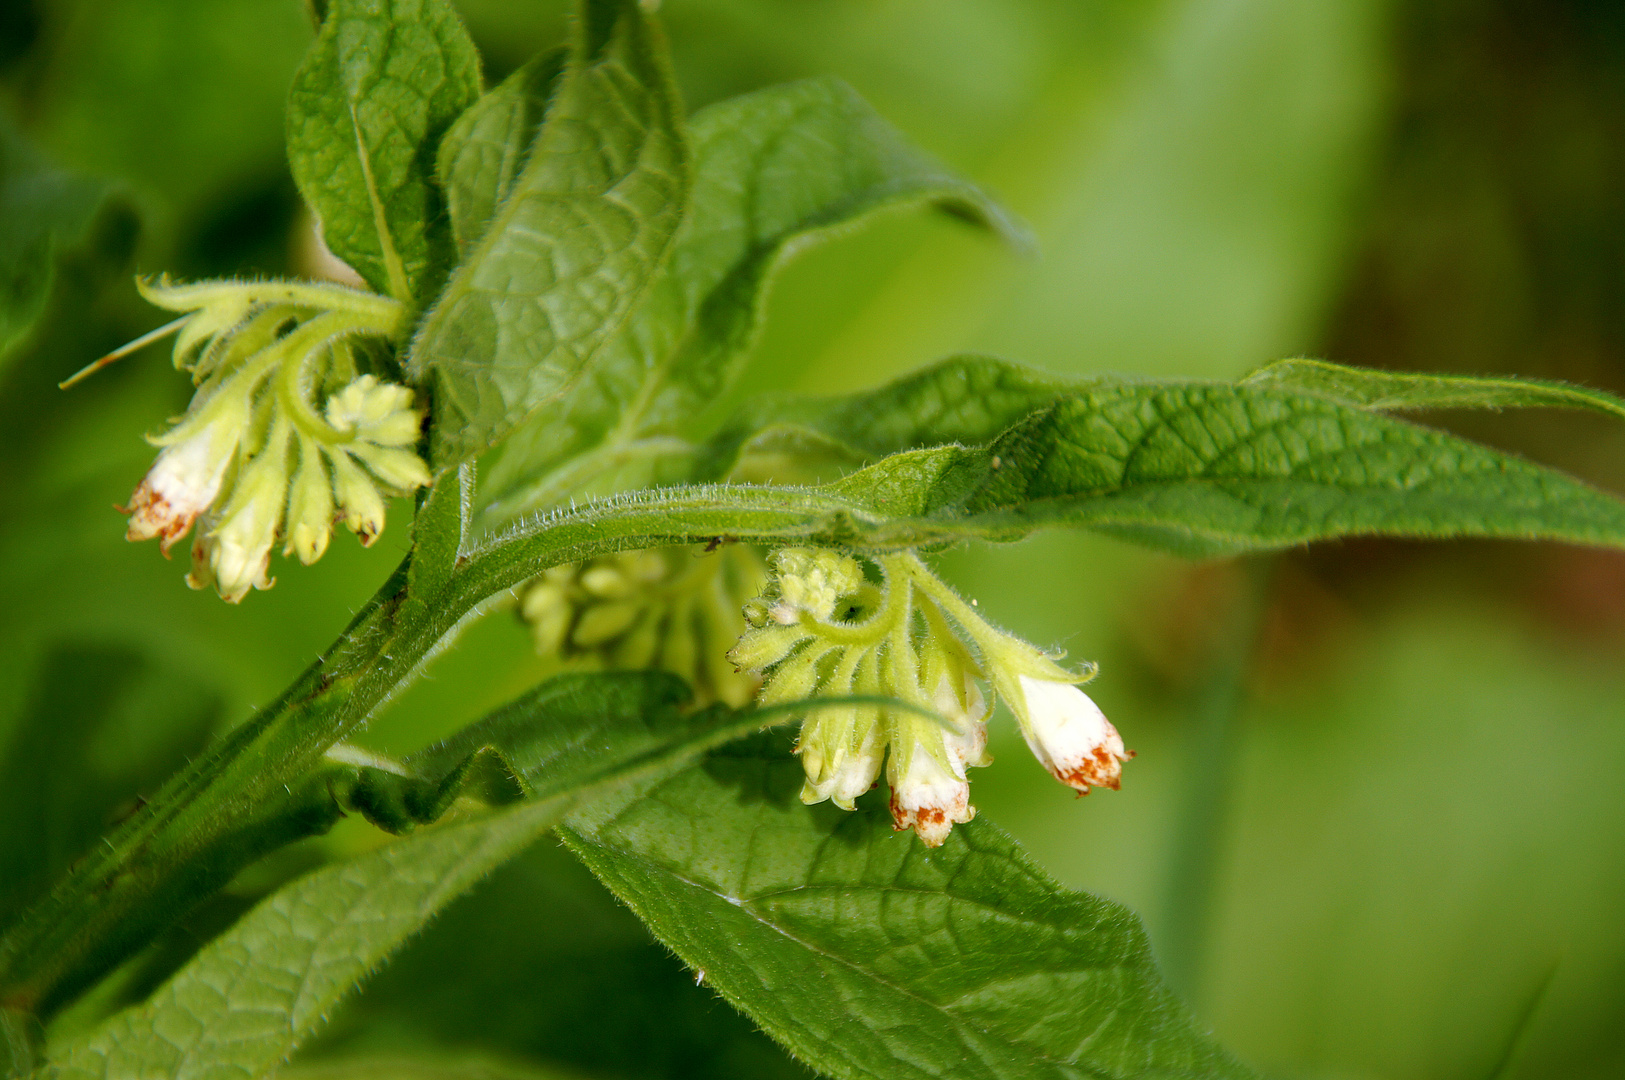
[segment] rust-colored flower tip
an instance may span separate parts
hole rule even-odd
[[[1121,763],[1134,755],[1125,748],[1121,737],[1092,699],[1074,685],[1020,674],[1018,681],[1022,702],[1015,710],[1022,719],[1022,732],[1033,753],[1055,778],[1086,795],[1092,787],[1120,788]]]

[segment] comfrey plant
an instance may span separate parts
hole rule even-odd
[[[983,193],[916,150],[841,83],[819,79],[761,91],[685,116],[654,15],[633,0],[582,0],[570,43],[483,92],[477,54],[446,0],[333,0],[288,100],[288,159],[327,244],[371,289],[295,281],[147,281],[146,298],[182,317],[165,328],[197,392],[128,502],[130,539],[194,540],[190,583],[236,603],[283,571],[276,559],[318,560],[341,521],[366,544],[384,528],[386,499],[415,495],[410,552],[334,643],[285,693],[217,741],[6,921],[0,934],[0,1006],[13,1076],[270,1076],[339,1001],[460,892],[550,829],[702,979],[811,1068],[833,1077],[1247,1076],[1250,1072],[1210,1041],[1161,981],[1137,918],[1118,905],[1058,887],[971,806],[970,768],[987,764],[986,724],[1001,701],[1046,770],[1079,793],[1118,786],[1131,751],[1079,685],[1096,673],[997,628],[931,570],[931,554],[953,544],[1015,541],[1041,528],[1083,528],[1191,557],[1274,550],[1345,535],[1540,538],[1625,547],[1625,503],[1550,469],[1389,415],[1419,408],[1553,406],[1625,415],[1625,402],[1557,383],[1386,374],[1289,359],[1237,381],[1060,380],[992,358],[959,356],[880,388],[840,398],[769,397],[726,411],[727,389],[756,332],[767,279],[787,252],[887,208],[930,205],[1020,244],[1023,231]],[[526,620],[538,649],[571,668],[437,745],[393,761],[346,742],[471,621],[505,604]],[[241,870],[352,813],[401,838],[291,880],[115,1013],[122,966]],[[75,1002],[75,1026],[41,1028]]]

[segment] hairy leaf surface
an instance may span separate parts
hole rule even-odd
[[[427,302],[453,259],[453,245],[433,180],[436,147],[445,131],[480,94],[479,55],[447,0],[331,0],[321,31],[293,80],[287,114],[289,159],[299,189],[318,216],[327,246],[378,290],[412,305]]]
[[[829,454],[857,465],[906,450],[954,443],[971,446],[985,444],[1031,413],[1082,387],[1112,380],[1064,380],[989,357],[966,355],[949,358],[874,390],[824,398],[776,394],[749,403],[711,438],[695,459],[693,477],[700,480],[718,480],[736,468],[741,454],[770,454],[798,440],[818,440]]]
[[[533,799],[498,811],[434,828],[301,878],[275,893],[204,949],[142,1005],[117,1016],[89,1035],[54,1051],[43,1077],[154,1078],[260,1077],[267,1074],[325,1019],[332,1006],[448,902],[540,835],[581,799],[628,781],[662,775],[761,723],[753,717],[688,726],[676,712],[688,692],[679,679],[654,673],[622,673],[556,678],[510,708],[500,725],[510,734],[521,726],[536,733],[530,756]]]
[[[1061,396],[981,448],[950,445],[900,452],[833,483],[815,487],[708,485],[657,490],[561,511],[518,525],[474,556],[461,588],[486,596],[556,564],[610,551],[732,536],[764,542],[807,542],[877,548],[917,547],[966,539],[1015,540],[1043,526],[1081,526],[1180,554],[1202,556],[1277,548],[1349,535],[1542,539],[1625,547],[1625,502],[1561,473],[1450,435],[1314,397],[1215,383],[1147,384],[1102,383]]]
[[[647,441],[651,435],[679,432],[729,383],[756,332],[769,279],[782,257],[819,235],[888,209],[929,204],[998,232],[1020,245],[1026,234],[984,192],[916,148],[844,83],[829,77],[768,88],[708,107],[695,116],[690,130],[695,164],[691,211],[677,238],[670,261],[644,303],[560,405],[542,410],[511,436],[486,480],[485,500],[498,518],[548,505],[572,491],[556,471],[569,459],[598,447],[599,469],[611,469],[644,449],[658,455],[664,445]]]
[[[688,188],[688,167],[678,99],[657,34],[635,0],[603,0],[585,7],[578,42],[519,177],[419,333],[407,363],[410,376],[433,387],[432,465],[441,470],[483,450],[534,411],[569,391],[645,293],[666,257],[681,219]]]
[[[484,96],[459,117],[440,142],[436,172],[445,191],[450,222],[460,257],[465,259],[485,231],[522,171],[569,53],[559,48],[532,59]]]
[[[849,815],[826,805],[806,807],[796,798],[803,772],[781,741],[763,738],[725,750],[642,793],[608,799],[574,816],[563,834],[574,851],[710,984],[816,1069],[835,1077],[916,1078],[1242,1077],[1250,1075],[1200,1032],[1158,977],[1144,932],[1128,909],[1059,887],[1033,865],[1010,838],[981,820],[958,828],[939,850],[895,832],[883,799],[870,795]]]

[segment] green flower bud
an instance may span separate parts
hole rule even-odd
[[[723,654],[745,627],[739,611],[744,598],[760,590],[766,577],[758,556],[746,546],[730,545],[717,551],[687,548],[626,552],[547,570],[521,593],[520,616],[531,626],[539,653],[616,668],[652,667],[675,672],[691,684],[700,703],[719,701],[738,707],[750,702],[760,684],[758,677],[739,671]]]

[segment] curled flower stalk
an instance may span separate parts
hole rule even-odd
[[[912,829],[931,847],[944,843],[953,825],[973,819],[967,769],[988,764],[986,725],[992,703],[982,690],[984,681],[1010,705],[1034,754],[1054,776],[1084,795],[1092,786],[1118,787],[1121,762],[1132,756],[1100,710],[1074,684],[1092,678],[1093,667],[1074,674],[1028,643],[992,627],[910,552],[875,556],[876,581],[854,557],[829,550],[787,549],[772,557],[774,576],[766,592],[745,607],[749,628],[728,656],[743,669],[763,673],[761,704],[774,704],[814,697],[890,697],[907,704],[907,710],[866,704],[830,705],[807,710],[797,748],[807,778],[800,797],[809,804],[829,800],[846,810],[885,773],[895,829]]]
[[[748,545],[728,544],[713,550],[695,547],[632,551],[552,568],[530,582],[521,594],[519,613],[532,632],[538,653],[615,669],[657,668],[681,675],[693,688],[698,705],[721,701],[736,708],[751,702],[761,683],[726,660],[725,651],[744,629],[740,606],[764,587],[767,572],[759,556]]]
[[[341,520],[366,546],[383,530],[386,498],[409,493],[432,479],[416,450],[424,414],[412,390],[369,371],[378,345],[394,341],[405,330],[405,306],[383,296],[335,285],[279,281],[253,282],[215,281],[182,285],[140,283],[148,301],[183,315],[163,330],[176,333],[174,364],[191,374],[197,389],[188,410],[168,431],[150,440],[161,449],[157,460],[128,500],[128,540],[159,539],[165,553],[196,526],[188,583],[197,589],[211,587],[233,604],[253,588],[270,587],[269,557],[276,546],[308,565],[325,553],[334,525]]]

